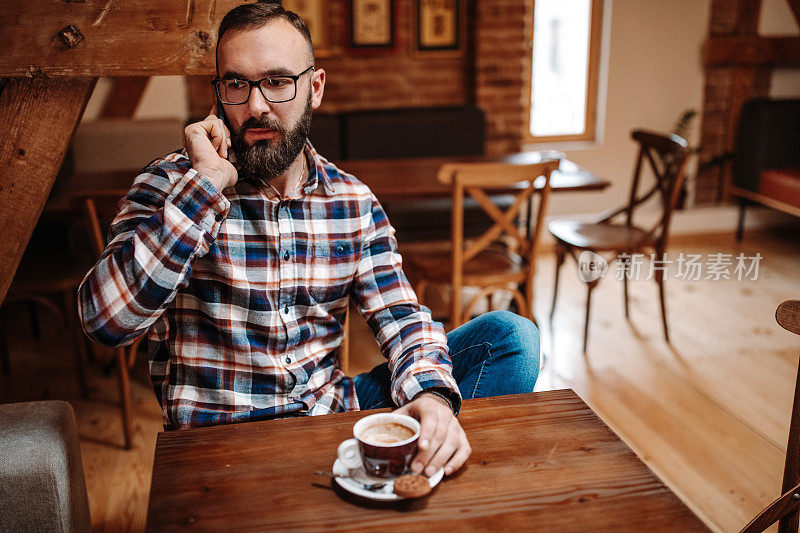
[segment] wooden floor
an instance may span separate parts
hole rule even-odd
[[[553,281],[553,257],[543,256],[537,280],[537,316],[541,324],[546,362],[536,389],[572,387],[711,528],[718,531],[737,531],[764,505],[778,495],[795,377],[800,353],[800,340],[777,326],[773,313],[781,300],[800,297],[800,225],[786,230],[747,235],[743,244],[737,245],[730,235],[698,237],[673,241],[669,259],[677,259],[678,253],[713,254],[762,254],[757,281],[710,280],[686,281],[668,276],[667,286],[672,345],[663,342],[655,282],[643,280],[631,283],[631,322],[624,320],[621,283],[614,279],[612,270],[595,291],[588,352],[581,351],[585,291],[573,264],[568,264],[562,273],[558,307],[552,327],[547,321]],[[93,367],[90,381],[94,387],[90,400],[79,400],[67,339],[52,327],[45,327],[43,340],[33,340],[22,308],[12,323],[12,377],[0,376],[0,402],[61,398],[71,401],[77,413],[93,523],[97,531],[141,531],[144,526],[155,438],[161,427],[161,415],[147,380],[146,362],[140,360],[134,372],[135,450],[123,451],[114,378]],[[368,369],[380,360],[366,325],[356,322],[353,329],[353,373]]]

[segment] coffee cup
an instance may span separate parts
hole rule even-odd
[[[353,432],[354,438],[342,442],[338,449],[338,458],[345,468],[353,469],[362,466],[369,476],[380,478],[391,478],[399,476],[408,471],[417,451],[417,442],[420,430],[420,423],[410,416],[393,413],[379,413],[364,417],[354,425]]]

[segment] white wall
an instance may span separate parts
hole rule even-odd
[[[593,213],[605,208],[622,204],[626,201],[637,147],[630,139],[630,132],[634,127],[666,132],[671,131],[682,112],[688,109],[702,110],[704,76],[702,62],[702,47],[706,38],[710,12],[710,0],[671,0],[667,2],[654,2],[638,0],[606,0],[605,54],[603,68],[608,76],[605,91],[600,93],[603,121],[600,125],[598,142],[568,145],[564,150],[568,157],[613,183],[604,193],[573,194],[553,197],[550,209],[551,216]],[[763,0],[758,32],[765,35],[797,35],[800,30],[785,0]],[[775,98],[800,97],[800,69],[776,69],[772,75],[770,95]],[[694,120],[687,140],[692,146],[700,142],[700,116]],[[726,212],[725,226],[735,223],[735,214]]]
[[[787,0],[763,0],[762,9],[758,30],[760,35],[769,36],[796,36],[800,34],[800,28],[789,7]],[[770,96],[774,98],[793,98],[800,97],[800,69],[782,68],[774,70],[771,77]]]
[[[701,110],[703,91],[702,45],[706,37],[711,0],[671,0],[667,2],[654,2],[638,0],[606,0],[606,29],[607,75],[604,121],[598,142],[582,148],[565,150],[568,157],[613,183],[604,193],[553,195],[550,211],[553,215],[595,212],[625,203],[636,154],[636,147],[629,134],[635,127],[669,132],[686,109]],[[699,139],[699,116],[694,122],[689,141],[696,144]]]
[[[149,80],[133,118],[135,120],[154,120],[172,119],[184,121],[189,117],[189,111],[186,93],[185,80],[183,76],[153,76]],[[113,81],[108,78],[100,78],[87,105],[86,109],[82,118],[82,122],[90,122],[98,119],[101,110],[113,87]]]
[[[151,161],[183,146],[182,132],[189,114],[184,76],[155,76],[150,78],[132,119],[98,119],[100,112],[113,87],[113,81],[107,78],[99,79],[74,137],[73,142],[76,173],[106,171],[136,171]]]

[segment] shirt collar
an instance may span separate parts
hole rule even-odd
[[[308,194],[317,189],[320,183],[322,184],[321,191],[329,195],[336,193],[326,167],[331,167],[319,154],[308,139],[306,139],[304,149],[305,155],[309,170],[309,175],[302,189],[303,194]]]

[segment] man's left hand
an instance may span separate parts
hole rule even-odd
[[[450,475],[462,466],[472,451],[465,434],[453,412],[446,401],[434,394],[428,393],[422,393],[412,401],[394,412],[408,415],[420,421],[421,428],[418,443],[418,452],[411,466],[413,473],[418,474],[423,471],[429,477],[443,467],[445,475]]]

